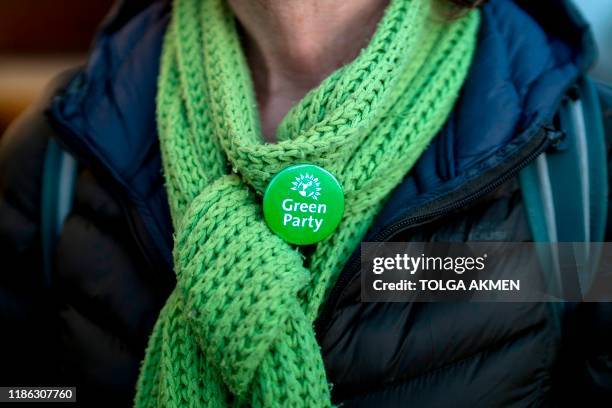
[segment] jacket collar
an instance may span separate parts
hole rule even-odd
[[[454,110],[444,127],[400,186],[395,190],[370,231],[372,235],[410,210],[458,189],[466,183],[507,160],[543,126],[550,123],[560,101],[567,89],[588,67],[594,59],[594,46],[588,26],[569,2],[557,0],[531,2],[527,0],[492,0],[484,7],[478,47],[470,73]],[[133,207],[148,237],[146,245],[153,252],[159,253],[167,265],[171,265],[172,229],[163,181],[155,120],[155,93],[162,39],[169,18],[169,6],[167,1],[131,0],[120,3],[101,29],[87,65],[54,99],[49,110],[50,119],[63,130],[63,145],[87,165],[98,170],[121,190]]]

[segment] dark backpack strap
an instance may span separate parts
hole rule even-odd
[[[598,258],[598,254],[589,254],[589,250],[594,248],[587,243],[603,241],[606,223],[608,203],[608,181],[606,151],[606,144],[599,101],[593,83],[586,77],[577,84],[577,98],[568,98],[562,103],[559,113],[559,124],[566,137],[562,145],[554,151],[542,154],[534,162],[520,173],[520,182],[527,215],[535,242],[573,242],[585,244],[583,251],[576,251],[582,259],[564,259],[565,254],[561,254],[553,247],[542,247],[541,260],[545,269],[552,274],[551,282],[557,282],[562,293],[573,298],[582,294],[573,292],[580,289],[583,295],[590,285],[592,276],[579,276],[564,274],[562,266],[566,263],[584,262],[589,259]]]
[[[55,140],[49,139],[45,155],[42,178],[41,205],[41,235],[44,275],[47,286],[51,286],[51,278],[53,267],[53,255],[64,222],[71,209],[72,205],[77,169],[77,164],[72,156],[60,148]]]

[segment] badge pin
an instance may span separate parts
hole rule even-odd
[[[285,168],[273,177],[264,193],[263,202],[264,219],[271,230],[287,242],[298,245],[308,245],[322,241],[333,233],[341,221],[344,210],[344,194],[341,186],[337,179],[329,172],[321,167],[309,164],[299,164]]]

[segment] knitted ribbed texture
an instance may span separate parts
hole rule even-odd
[[[430,0],[395,0],[390,3],[368,47],[350,64],[333,73],[289,112],[277,131],[278,144],[263,143],[253,89],[233,17],[223,0],[175,0],[171,22],[165,37],[159,81],[157,115],[166,184],[175,231],[174,263],[177,285],[160,314],[152,334],[140,374],[135,404],[139,407],[163,407],[248,405],[256,407],[330,407],[330,390],[312,324],[342,265],[359,243],[388,194],[399,183],[446,120],[466,76],[475,46],[479,15],[475,10],[452,22],[432,17]],[[347,209],[338,230],[306,256],[270,232],[263,219],[260,196],[273,175],[289,165],[308,162],[329,169],[343,185]]]

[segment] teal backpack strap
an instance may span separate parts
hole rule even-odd
[[[552,274],[550,281],[557,285],[553,293],[561,293],[570,298],[579,298],[590,285],[593,272],[587,276],[564,273],[563,264],[572,264],[598,258],[598,254],[588,252],[598,247],[587,244],[604,240],[608,202],[608,182],[605,135],[603,129],[603,120],[597,94],[593,84],[587,77],[577,84],[577,97],[565,100],[560,107],[558,119],[561,130],[565,132],[566,137],[562,144],[555,151],[542,154],[529,166],[520,172],[519,178],[528,219],[535,242],[564,242],[585,243],[582,252],[578,247],[570,260],[566,258],[570,254],[560,254],[555,247],[542,246],[540,252],[541,261],[545,270]]]
[[[604,130],[604,121],[599,97],[595,84],[591,81],[586,79],[581,90],[581,98],[583,102],[583,111],[585,122],[586,135],[594,135],[592,139],[589,139],[588,147],[589,151],[590,199],[591,209],[590,213],[591,219],[591,242],[603,242],[605,239],[605,234],[607,222],[609,187],[609,180],[607,155],[606,134]]]
[[[41,235],[44,277],[47,286],[51,286],[51,278],[53,267],[53,256],[59,235],[64,222],[71,209],[77,170],[77,164],[73,157],[62,149],[55,140],[49,139],[43,165],[41,200]]]

